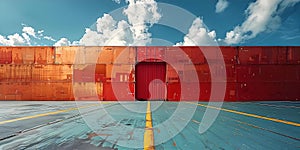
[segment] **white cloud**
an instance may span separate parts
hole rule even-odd
[[[123,20],[118,22],[113,19],[109,14],[104,14],[103,17],[98,19],[96,23],[97,31],[94,31],[88,28],[86,29],[85,33],[79,42],[81,44],[79,45],[92,46],[115,45],[118,46],[125,45],[129,45],[133,42],[132,36],[132,32],[130,31],[129,24],[125,21]]]
[[[30,45],[30,38],[26,33],[22,33],[23,38],[26,40],[26,44],[29,45]]]
[[[113,1],[119,4],[120,4],[120,1],[122,0],[111,0]]]
[[[108,14],[104,14],[103,17],[97,19],[96,26],[96,30],[94,30],[87,28],[84,35],[79,41],[80,45],[93,46],[114,45],[118,46],[127,45],[145,45],[151,42],[151,35],[148,31],[153,24],[157,23],[161,16],[158,12],[157,3],[153,0],[126,0],[128,7],[124,9],[123,13],[127,16],[128,22],[124,20],[118,21],[114,20],[112,16]]]
[[[66,38],[61,38],[61,39],[57,41],[54,45],[55,46],[66,46],[71,45],[71,42]]]
[[[26,25],[24,24],[21,25],[23,26],[21,34],[17,33],[10,35],[6,36],[0,35],[0,45],[9,46],[25,45],[29,46],[33,44],[33,45],[37,45],[37,43],[43,39],[44,39],[55,42],[54,41],[56,40],[52,38],[53,37],[43,35],[44,31],[45,30],[38,30],[36,33],[34,28]]]
[[[133,40],[134,45],[146,45],[147,43],[151,43],[151,35],[148,31],[148,30],[153,24],[157,23],[160,18],[161,18],[161,14],[159,14],[157,4],[154,0],[127,0],[128,4],[129,3],[128,7],[124,10],[124,14],[128,17],[129,24],[131,25],[130,28],[133,33],[133,37],[134,41]]]
[[[50,41],[54,41],[55,43],[56,40],[50,36],[44,36],[43,38]]]
[[[280,13],[282,13],[287,7],[295,5],[296,3],[300,1],[300,0],[267,0],[269,1],[263,0],[258,0],[255,2],[251,3],[248,7],[246,11],[247,16],[246,20],[241,24],[243,25],[236,26],[233,30],[226,33],[226,37],[224,41],[228,44],[236,44],[244,41],[250,39],[255,38],[259,33],[272,31],[276,29],[280,26],[281,22]]]
[[[205,26],[202,19],[198,18],[197,18],[193,21],[192,25],[189,30],[188,34],[184,36],[184,41],[176,44],[176,46],[195,46],[199,45],[203,46],[216,45],[216,33],[213,29],[213,31],[209,31]]]
[[[17,33],[15,33],[15,34],[7,36],[7,38],[1,35],[0,36],[0,44],[7,46],[21,45],[25,44],[25,42],[24,38]]]
[[[229,2],[226,0],[218,0],[217,5],[216,3],[216,8],[215,12],[218,13],[223,12],[228,6]]]
[[[34,28],[28,26],[24,26],[26,27],[23,27],[22,31],[24,32],[22,33],[25,33],[36,38],[36,34]]]

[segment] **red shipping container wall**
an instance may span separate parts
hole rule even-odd
[[[134,90],[131,88],[134,88],[134,83],[132,82],[117,82],[113,83],[109,82],[105,82],[103,86],[103,100],[106,101],[135,101],[134,94],[131,90]]]
[[[285,92],[284,83],[280,82],[245,82],[243,83],[238,83],[237,89],[238,91],[238,100],[243,101],[255,101],[274,100],[281,100],[286,99],[286,95],[287,93]]]
[[[284,101],[285,100],[291,100],[296,101],[294,100],[299,101],[300,99],[300,91],[299,93],[300,86],[300,82],[299,79],[296,83],[295,81],[293,82],[285,82],[283,87],[282,88],[285,92],[284,96],[285,95]]]
[[[194,64],[203,64],[205,63],[205,59],[204,55],[201,50],[200,47],[188,46],[183,46],[179,48],[181,49],[181,50],[185,52],[192,62]]]
[[[202,52],[207,54],[207,58],[204,58],[207,60],[205,61],[210,60],[210,62],[214,63],[218,63],[222,62],[223,59],[226,64],[234,64],[236,63],[237,55],[237,51],[236,47],[224,46],[217,47],[215,46],[204,46],[202,47],[201,48]]]
[[[289,64],[300,64],[300,47],[288,47],[288,53],[287,60]]]
[[[10,48],[6,47],[0,47],[0,64],[8,64],[12,63],[12,50]]]
[[[238,63],[241,64],[273,64],[284,63],[281,61],[284,61],[284,58],[286,55],[284,51],[284,48],[286,47],[265,47],[259,46],[261,47],[239,47],[238,56],[239,60]],[[279,53],[280,51],[280,55],[279,57]]]
[[[148,62],[162,62],[161,58],[172,60],[172,64],[167,64],[166,71],[167,99],[171,101],[179,101],[181,94],[181,84],[188,85],[186,89],[192,91],[198,84],[200,88],[199,101],[209,101],[211,93],[211,76],[215,77],[217,85],[227,82],[225,97],[225,101],[277,100],[299,100],[300,78],[300,47],[231,47],[227,46],[215,47],[194,47],[190,46],[184,47],[123,47],[119,46],[97,47],[69,47],[0,47],[0,100],[75,100],[74,94],[79,95],[75,99],[86,100],[93,100],[98,99],[103,100],[134,100],[135,86],[135,63],[144,59]],[[193,71],[196,71],[200,83],[195,83],[190,76]],[[183,100],[189,100],[193,97],[193,93],[189,93],[183,97]],[[226,65],[222,66],[219,59],[223,57]],[[209,58],[205,58],[203,52],[209,52]],[[226,70],[227,79],[223,81],[224,74]],[[117,90],[115,94],[112,90],[114,85]],[[191,60],[184,59],[183,54],[189,58]],[[209,68],[208,61],[213,62]],[[72,93],[74,88],[76,93]],[[216,52],[220,49],[221,53]],[[115,63],[118,58],[119,62]]]
[[[138,46],[140,47],[136,47],[136,51],[137,55],[136,55],[138,63],[139,62],[146,61],[151,62],[149,61],[156,62],[162,62],[163,59],[165,59],[166,52],[166,48],[164,47],[154,47]]]
[[[114,51],[113,52],[113,63],[122,64],[135,64],[136,60],[135,61],[136,57],[136,47],[123,47],[119,46],[121,47],[113,47]]]

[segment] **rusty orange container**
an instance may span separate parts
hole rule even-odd
[[[12,63],[12,50],[10,48],[6,47],[0,47],[0,64],[8,64]]]
[[[35,64],[54,64],[55,57],[54,52],[54,47],[34,47],[35,59]]]

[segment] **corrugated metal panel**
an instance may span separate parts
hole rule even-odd
[[[129,47],[130,50],[125,52],[126,59],[125,63],[113,64],[114,60],[128,47],[107,47],[108,54],[104,63],[99,64],[99,58],[96,54],[100,47],[58,47],[53,53],[52,47],[0,47],[0,58],[5,64],[0,64],[0,99],[7,100],[74,100],[72,89],[72,78],[75,73],[74,82],[84,82],[88,84],[93,84],[94,89],[89,89],[83,85],[83,95],[80,100],[91,100],[95,97],[89,97],[95,94],[101,99],[116,100],[116,96],[112,91],[112,84],[116,83],[118,92],[123,94],[117,99],[123,100],[127,100],[133,97],[135,76],[134,71],[135,47]],[[214,62],[212,66],[212,72],[204,59],[193,55],[192,49],[199,49],[196,47],[186,47],[187,54],[196,65],[195,66],[201,84],[195,83],[187,76],[192,70],[192,63],[183,59],[182,53],[178,53],[178,47],[144,47],[145,51],[145,59],[154,58],[163,58],[167,55],[177,66],[176,70],[167,64],[166,78],[167,76],[167,98],[170,100],[180,100],[180,82],[187,84],[191,91],[196,85],[200,84],[200,100],[208,100],[211,92],[211,76],[222,79],[224,70],[226,67],[227,77],[227,89],[225,97],[225,101],[234,101],[237,95],[239,100],[296,100],[300,98],[298,87],[300,79],[300,68],[298,64],[298,56],[299,47],[245,47],[249,50],[240,56],[246,56],[243,58],[244,64],[234,64],[235,60],[235,47],[221,47],[222,53],[227,64],[223,69],[219,63],[217,53],[210,58]],[[192,93],[185,95],[184,99],[188,100],[194,95]],[[98,65],[95,65],[93,60],[86,60],[93,56],[97,61]],[[206,49],[216,50],[216,47],[203,47]],[[53,60],[54,52],[56,57],[55,62],[58,64],[52,64]],[[75,58],[76,54],[84,58]],[[179,77],[183,77],[183,81],[179,81]],[[88,53],[89,48],[94,52]],[[8,64],[11,57],[12,64]],[[96,91],[92,95],[90,90]],[[75,78],[79,74],[81,78]],[[158,60],[148,60],[154,62]],[[106,93],[106,97],[101,91]],[[222,80],[216,80],[221,83]],[[113,67],[115,72],[112,72]]]
[[[239,47],[239,56],[238,56],[240,65],[241,64],[278,64],[278,47]]]
[[[23,64],[23,54],[22,49],[18,47],[11,48],[12,50],[12,63],[15,64]]]
[[[84,52],[85,56],[84,54],[85,60],[85,64],[97,64],[98,58],[99,54],[100,56],[100,52],[102,48],[103,47],[96,47],[92,46],[94,47],[84,47],[82,48],[85,53]]]
[[[0,47],[0,64],[8,64],[12,63],[12,50],[10,48],[6,47]]]
[[[297,47],[288,47],[288,55],[287,59],[288,58],[287,60],[289,64],[300,64],[300,48],[299,46]]]
[[[123,47],[119,46],[121,47],[113,47],[113,61],[114,63],[123,64],[135,64],[136,54],[136,48],[134,47]]]
[[[23,58],[23,64],[33,64],[34,62],[35,56],[34,49],[33,49],[29,47],[21,47],[22,54]]]
[[[137,47],[137,61],[140,62],[144,61],[151,62],[163,62],[161,61],[165,59],[166,52],[166,48],[162,47],[153,46],[149,47],[144,46],[141,46]]]
[[[201,64],[205,63],[205,59],[204,55],[199,47],[191,46],[183,46],[179,48],[183,51],[184,51],[191,60],[193,63],[194,64]]]
[[[183,57],[183,55],[185,52],[179,47],[166,47],[165,52],[165,56],[164,58],[168,63],[173,64],[192,64],[191,59],[186,59],[189,58],[187,53],[186,56],[188,57]]]
[[[36,47],[34,48],[35,52],[35,64],[54,64],[55,57],[54,52],[54,47]]]
[[[169,83],[176,83],[180,82],[179,76],[176,71],[172,66],[168,64],[167,67],[167,73],[166,71],[167,81]]]
[[[113,82],[115,83],[109,82],[105,82],[103,86],[103,100],[106,101],[133,101],[135,100],[134,95],[130,89],[130,87],[134,87],[134,83],[132,82]]]
[[[111,47],[102,47],[102,49],[98,58],[98,64],[112,64],[113,62],[113,55],[114,51],[113,49],[115,48]]]
[[[32,69],[32,80],[39,81],[56,81],[71,80],[70,75],[74,74],[73,73],[73,69],[72,65],[34,65]]]
[[[136,75],[136,90],[135,88],[136,94],[136,99],[143,100],[162,100],[166,99],[165,83],[166,77],[166,63],[150,62],[142,62],[138,64],[137,63],[135,73],[136,71],[135,77]]]
[[[181,93],[181,84],[179,83],[168,83],[167,86],[167,97],[168,101],[180,101],[181,97],[180,99]]]
[[[278,51],[278,64],[287,64],[287,62],[288,48],[286,47],[277,47]]]
[[[293,82],[285,82],[283,88],[281,89],[285,91],[284,97],[285,96],[287,96],[283,99],[286,100],[294,100],[292,101],[296,100],[299,101],[300,99],[300,94],[299,90],[300,88],[300,84],[299,79],[296,83],[295,81]]]
[[[252,101],[254,100],[259,101],[266,100],[264,101],[273,100],[280,100],[285,99],[286,91],[285,93],[284,83],[278,82],[246,82],[242,83],[239,83],[237,87],[238,89],[238,100],[245,101]]]

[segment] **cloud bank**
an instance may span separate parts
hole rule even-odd
[[[233,44],[237,44],[256,37],[259,33],[272,31],[278,28],[281,24],[281,19],[280,14],[287,8],[294,5],[300,1],[300,0],[267,0],[269,1],[263,0],[257,0],[257,1],[250,4],[245,12],[247,16],[244,22],[240,25],[236,26],[233,30],[226,33],[226,37],[224,41],[229,45]]]
[[[196,18],[193,22],[189,30],[188,34],[184,36],[184,41],[182,42],[177,43],[176,46],[195,46],[200,45],[205,46],[216,45],[215,41],[216,36],[216,32],[213,30],[214,31],[210,31],[206,28],[204,23],[202,19],[198,18]]]

